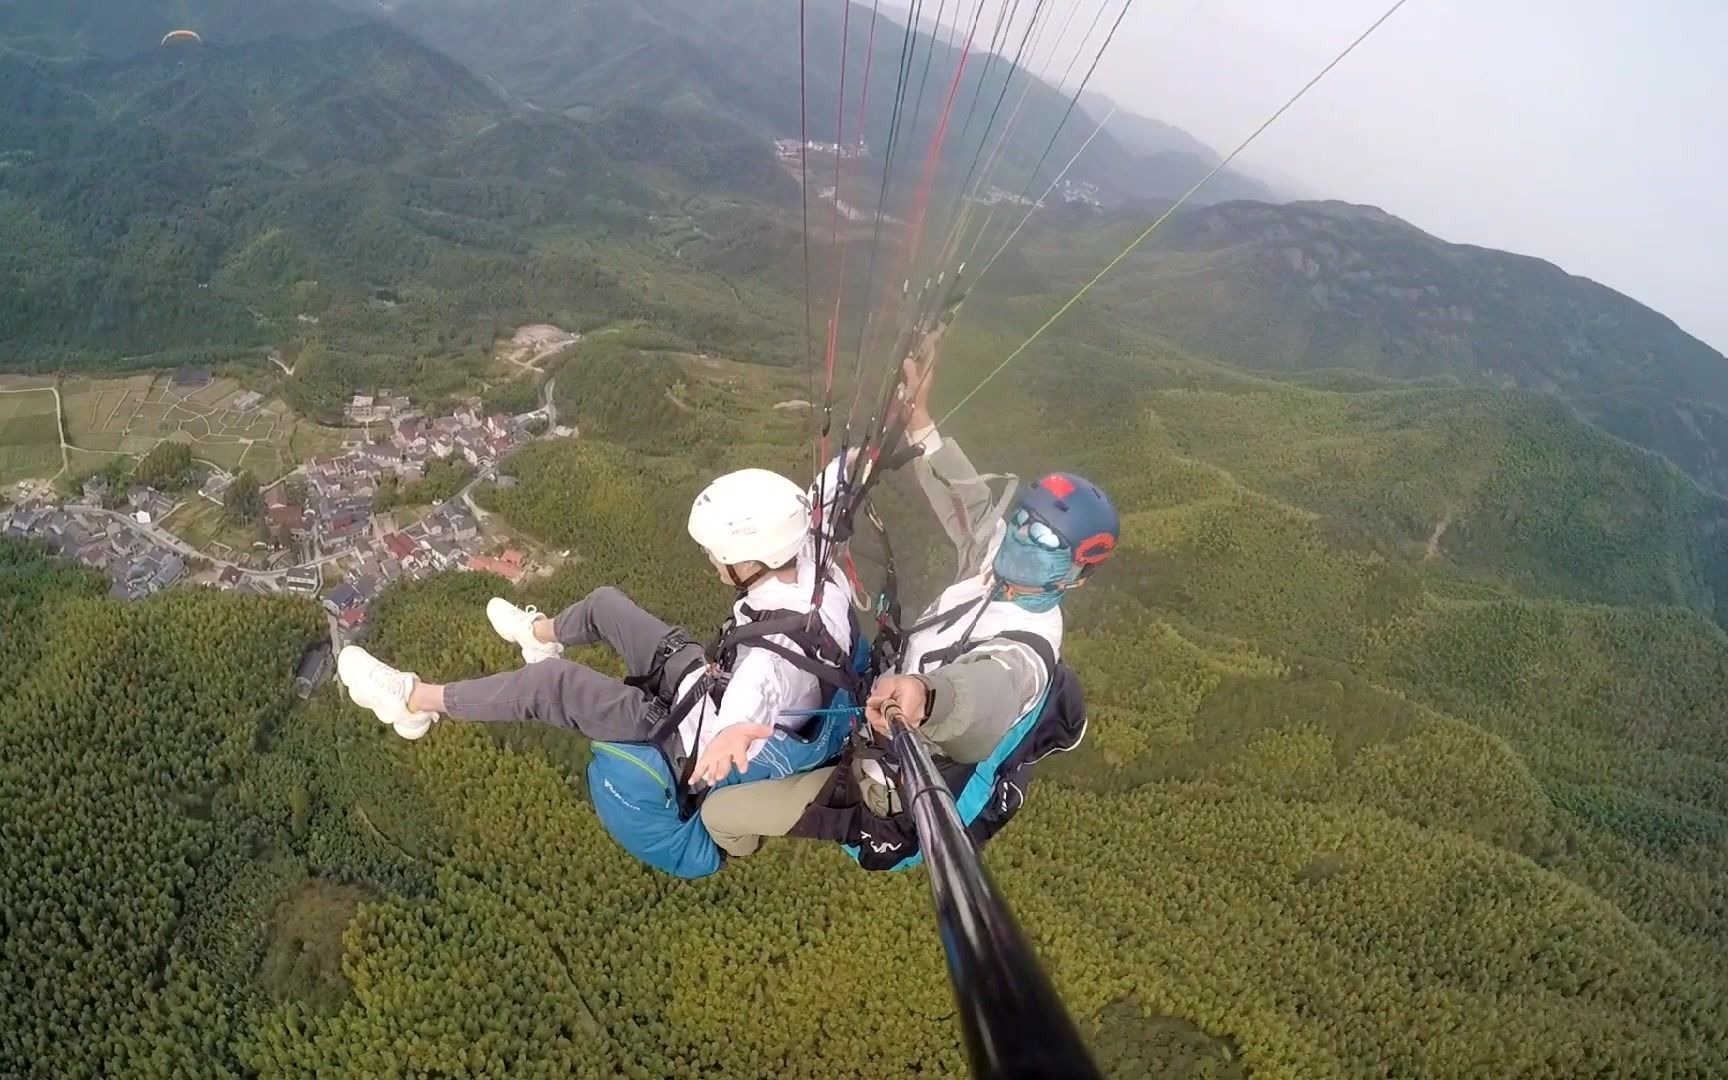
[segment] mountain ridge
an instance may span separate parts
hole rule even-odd
[[[1342,366],[1406,380],[1439,375],[1557,395],[1588,418],[1672,459],[1714,490],[1728,492],[1728,439],[1717,424],[1656,424],[1650,411],[1699,402],[1714,413],[1728,408],[1728,360],[1665,315],[1616,290],[1541,258],[1445,241],[1377,207],[1323,200],[1280,205],[1234,201],[1179,214],[1098,289],[1126,318],[1180,345],[1264,371],[1299,371]],[[1132,234],[1132,225],[1116,222],[1094,229],[1082,244],[1040,236],[1037,251],[1053,266],[1081,267],[1109,249],[1110,238]]]

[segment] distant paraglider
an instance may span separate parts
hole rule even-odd
[[[202,44],[202,37],[194,31],[187,29],[173,30],[165,35],[161,42],[162,46],[187,43]]]

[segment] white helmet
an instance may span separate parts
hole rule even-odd
[[[694,500],[687,527],[691,537],[715,559],[728,566],[755,560],[770,569],[778,569],[793,561],[804,544],[810,528],[810,506],[806,492],[784,476],[764,469],[745,469],[718,477]]]

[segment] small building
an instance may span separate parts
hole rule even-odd
[[[430,553],[432,563],[436,568],[445,569],[455,566],[460,556],[456,545],[450,541],[445,539],[429,540],[426,546]]]
[[[315,569],[300,567],[285,572],[284,582],[288,590],[314,596],[322,584],[320,576]]]
[[[480,555],[469,556],[464,568],[472,572],[487,572],[496,574],[505,578],[513,584],[519,584],[526,574],[526,557],[522,551],[511,549],[496,557]]]
[[[184,561],[178,554],[169,554],[159,562],[151,578],[151,590],[158,591],[168,588],[183,576],[186,569]]]
[[[220,502],[228,489],[233,484],[233,478],[223,473],[212,473],[206,479],[200,490],[200,496],[210,500]]]
[[[358,592],[352,584],[345,582],[326,596],[323,601],[323,606],[333,616],[339,616],[344,610],[353,607],[361,602]]]
[[[296,669],[294,677],[298,696],[304,699],[309,697],[330,675],[333,665],[330,645],[326,642],[319,642],[304,653]]]
[[[402,532],[395,532],[384,537],[383,542],[386,551],[398,562],[407,562],[415,557],[417,546],[411,538]]]
[[[339,625],[345,630],[352,630],[364,622],[366,615],[366,609],[362,606],[357,605],[345,609],[339,616]]]
[[[305,511],[300,507],[290,504],[285,504],[280,506],[267,508],[265,518],[271,526],[293,532],[304,529],[306,524]]]
[[[240,570],[234,566],[226,566],[218,576],[218,584],[225,588],[234,588],[241,583],[243,576]]]
[[[242,412],[249,412],[259,407],[263,401],[263,395],[255,391],[245,391],[235,396],[230,403],[232,409]]]

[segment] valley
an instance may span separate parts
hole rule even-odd
[[[603,585],[705,639],[734,600],[686,529],[693,498],[719,473],[765,467],[804,483],[822,452],[860,447],[889,391],[906,319],[950,297],[931,410],[981,471],[1030,478],[1070,469],[1107,490],[1122,518],[1115,556],[1063,603],[1062,656],[1084,685],[1087,738],[1041,765],[1022,811],[982,855],[1107,1077],[1239,1078],[1715,1076],[1728,1061],[1728,423],[1728,361],[1655,311],[1541,260],[1447,242],[1370,206],[1274,201],[1258,180],[1230,172],[1022,353],[1022,344],[1217,156],[1181,129],[1138,116],[1076,160],[1070,187],[1027,219],[1015,192],[1043,189],[1093,126],[1056,127],[1070,94],[1000,57],[959,69],[959,52],[862,5],[811,7],[805,107],[825,145],[841,105],[841,54],[867,146],[838,202],[775,145],[799,133],[796,24],[767,1],[192,0],[172,14],[204,40],[163,54],[159,5],[20,0],[1,12],[0,250],[0,982],[0,1075],[850,1077],[967,1074],[926,870],[873,875],[834,845],[780,838],[700,881],[668,877],[629,857],[604,830],[588,791],[589,741],[563,727],[445,722],[409,743],[329,682],[326,648],[352,642],[429,682],[515,670],[524,658],[487,620],[492,597],[550,614]],[[953,548],[910,467],[873,489],[908,614],[953,581]],[[959,102],[948,156],[925,162],[941,122],[914,90],[920,65]],[[884,586],[886,549],[862,528],[847,553],[867,591]],[[1024,222],[1000,260],[952,279],[940,250],[991,252]],[[983,129],[996,93],[1020,121],[998,144]],[[611,651],[572,646],[565,658],[622,676]],[[893,80],[904,40],[908,89],[896,131]],[[967,204],[972,156],[997,162]]]

